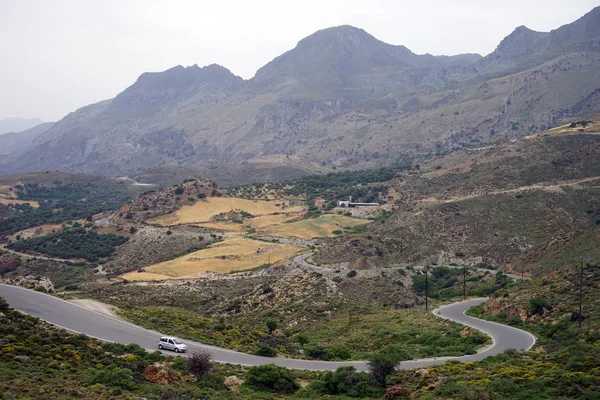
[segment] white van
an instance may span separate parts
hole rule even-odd
[[[178,339],[174,337],[161,337],[158,346],[158,348],[162,350],[163,349],[172,350],[176,352],[177,353],[182,352],[186,352],[187,348],[187,346]]]

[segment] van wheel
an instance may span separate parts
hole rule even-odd
[[[158,347],[161,351],[163,348],[162,344],[159,344]]]
[[[174,350],[176,353],[179,353],[179,350],[176,346]]]

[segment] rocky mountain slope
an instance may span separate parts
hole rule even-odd
[[[113,175],[138,174],[153,168],[193,168],[207,170],[222,168],[231,171],[244,171],[248,162],[275,156],[280,160],[295,156],[298,161],[292,168],[300,174],[313,167],[365,168],[410,159],[426,157],[503,138],[519,137],[546,129],[564,120],[600,112],[600,8],[596,8],[578,20],[548,33],[542,33],[519,27],[499,44],[498,48],[486,57],[470,54],[447,57],[414,54],[408,48],[383,43],[361,29],[343,26],[321,30],[300,41],[295,48],[276,58],[259,70],[254,78],[245,81],[218,65],[183,67],[179,66],[160,73],[145,73],[130,87],[113,99],[84,107],[70,114],[34,141],[23,154],[7,158],[0,166],[1,173],[54,169]],[[264,175],[258,173],[246,175],[249,180]],[[264,168],[274,168],[285,164],[276,162]],[[296,174],[284,169],[286,176]]]

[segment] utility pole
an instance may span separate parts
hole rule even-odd
[[[429,265],[425,266],[425,279],[426,277],[425,286],[425,295],[426,311],[428,311],[428,271]]]
[[[522,264],[521,269],[521,282],[525,281],[524,280],[524,264]]]
[[[466,263],[463,267],[463,300],[466,300],[466,278],[467,272]]]
[[[582,312],[582,298],[583,278],[583,258],[580,262],[580,277],[579,298],[579,310],[578,323],[580,329],[582,326],[582,321],[583,317]]]

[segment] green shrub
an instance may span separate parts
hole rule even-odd
[[[303,346],[309,343],[310,342],[310,338],[305,334],[297,334],[294,339],[296,342]]]
[[[320,380],[310,384],[309,389],[320,394],[327,395],[344,395],[349,397],[360,398],[368,397],[369,398],[381,396],[381,390],[374,385],[368,378],[367,374],[358,371],[352,366],[339,367],[335,372],[330,371],[325,373]]]
[[[267,328],[269,332],[270,333],[271,333],[276,330],[278,325],[276,321],[272,320],[268,320],[266,323]]]
[[[133,390],[137,389],[137,385],[133,379],[131,370],[118,367],[115,365],[111,365],[102,370],[88,369],[88,379],[90,384],[94,384],[99,383],[106,386],[127,390]]]
[[[304,349],[307,356],[313,359],[322,360],[326,361],[330,359],[330,355],[328,351],[322,346],[317,344],[313,344],[309,345],[306,345]]]
[[[541,297],[535,297],[530,299],[530,313],[533,315],[541,314],[545,311],[543,310],[549,308],[549,304],[547,300]]]
[[[268,365],[250,367],[246,375],[246,380],[245,384],[252,388],[260,390],[266,390],[278,393],[292,393],[298,390],[300,386],[296,381],[288,369],[270,364]]]
[[[260,347],[256,353],[256,355],[266,357],[275,357],[276,355],[276,350],[270,346],[264,345]]]

